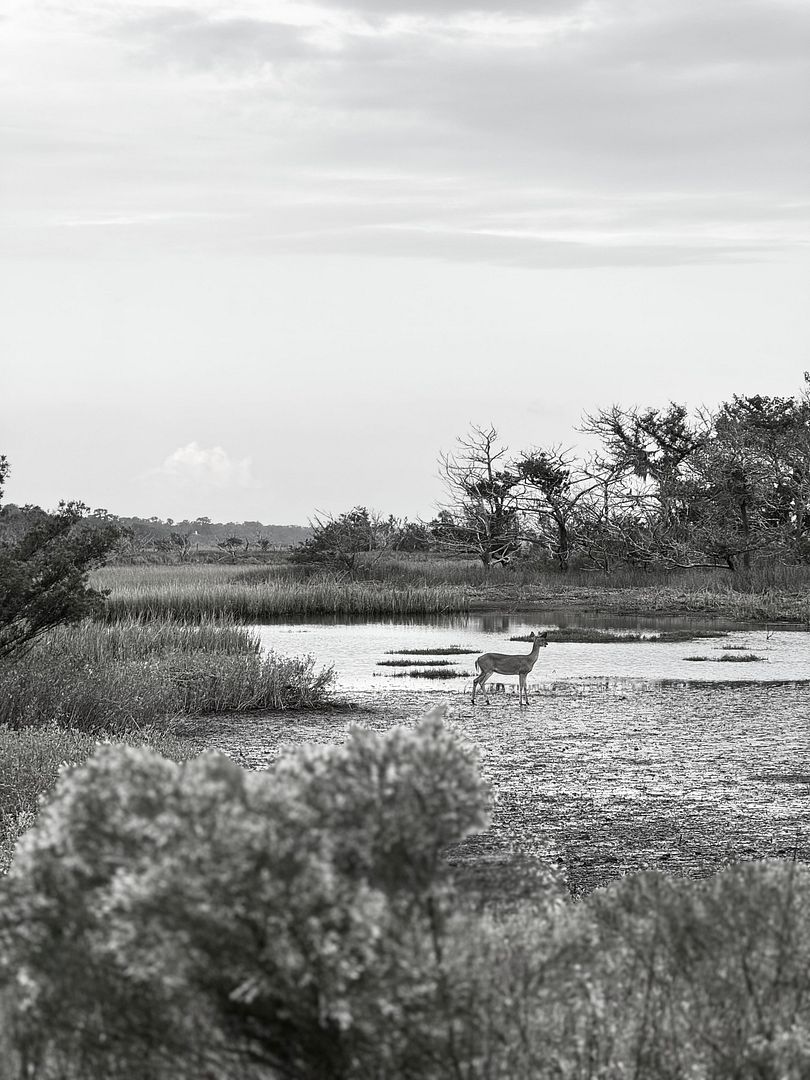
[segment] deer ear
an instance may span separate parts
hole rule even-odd
[[[549,632],[545,631],[543,633],[539,635],[542,639],[546,639],[548,635],[548,633]]]

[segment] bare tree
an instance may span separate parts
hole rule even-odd
[[[521,541],[519,494],[523,480],[508,458],[508,447],[499,445],[498,431],[492,426],[485,428],[472,425],[469,434],[458,438],[458,450],[440,455],[440,471],[449,497],[442,510],[453,526],[444,530],[443,544],[449,549],[477,556],[488,569],[492,564],[504,563],[520,549]]]

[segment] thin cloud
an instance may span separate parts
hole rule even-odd
[[[555,0],[549,3],[471,3],[455,0],[329,0],[285,5],[245,0],[181,0],[172,6],[85,8],[81,37],[51,38],[51,51],[25,70],[56,70],[55,80],[71,92],[43,102],[18,96],[19,120],[7,130],[7,250],[98,252],[125,243],[149,249],[238,252],[353,252],[526,265],[669,265],[680,262],[753,259],[809,242],[807,178],[810,174],[810,69],[804,60],[810,35],[810,4],[789,0],[663,0]],[[103,227],[60,231],[54,223]],[[97,70],[88,61],[96,48],[104,57]]]
[[[193,441],[178,448],[165,458],[161,465],[150,471],[149,476],[162,477],[189,486],[219,488],[252,488],[257,486],[252,473],[252,460],[249,456],[239,460],[233,459],[220,445],[206,448]]]

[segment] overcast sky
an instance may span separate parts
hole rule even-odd
[[[512,0],[471,6],[464,0],[165,0],[6,0],[0,7],[0,118],[3,134],[0,207],[0,448],[12,461],[7,499],[49,505],[74,497],[121,514],[303,522],[316,510],[338,512],[360,503],[397,514],[430,515],[440,492],[435,459],[472,423],[495,425],[512,448],[575,442],[582,412],[611,404],[715,403],[737,393],[794,394],[810,364],[810,2],[799,0]]]

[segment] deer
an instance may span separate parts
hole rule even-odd
[[[519,675],[519,705],[528,704],[528,694],[526,686],[527,675],[531,672],[537,660],[540,648],[548,646],[547,630],[542,633],[533,632],[530,636],[532,648],[528,654],[512,654],[486,653],[479,656],[475,662],[475,666],[479,673],[473,680],[472,691],[472,704],[474,705],[477,685],[484,691],[486,705],[490,703],[485,688],[486,683],[493,673],[505,675]]]

